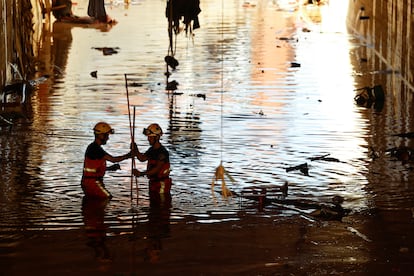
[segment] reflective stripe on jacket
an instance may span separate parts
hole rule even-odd
[[[148,176],[151,181],[159,181],[164,179],[169,178],[170,170],[170,163],[165,163],[161,168],[157,175],[153,176]],[[156,167],[157,160],[148,160],[147,167],[147,171],[151,170],[155,165]]]
[[[85,157],[83,172],[83,177],[86,178],[101,178],[105,175],[106,167],[106,160],[102,158],[103,159],[99,159],[93,160],[87,157]]]

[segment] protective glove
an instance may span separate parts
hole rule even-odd
[[[117,163],[112,165],[108,167],[107,166],[107,171],[116,171],[121,169],[119,164]]]
[[[136,143],[135,142],[130,144],[130,149],[133,150],[138,150],[138,147]]]
[[[143,172],[138,171],[140,170],[135,169],[134,168],[132,172],[133,174],[133,175],[137,177],[143,176],[146,174]]]
[[[138,147],[136,143],[131,143],[130,146],[131,151],[130,152],[131,156],[136,156],[139,152],[139,151]]]

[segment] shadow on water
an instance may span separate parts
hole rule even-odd
[[[330,1],[330,5],[311,5],[281,8],[281,1],[257,1],[257,5],[244,6],[237,1],[207,1],[201,2],[200,27],[190,36],[182,32],[176,36],[176,57],[180,64],[167,79],[178,81],[178,90],[166,91],[165,56],[169,53],[164,1],[132,1],[128,6],[117,2],[107,5],[108,13],[119,22],[109,30],[94,26],[77,26],[54,23],[52,30],[42,33],[39,72],[52,76],[32,94],[33,112],[30,122],[0,133],[1,153],[1,214],[0,218],[2,259],[13,260],[13,256],[33,253],[37,244],[45,241],[67,247],[74,251],[69,260],[83,267],[82,271],[96,271],[96,267],[82,266],[82,258],[91,253],[85,243],[92,245],[95,255],[115,262],[119,271],[137,271],[120,267],[159,261],[165,265],[171,260],[183,265],[187,252],[193,252],[187,260],[196,264],[213,262],[206,255],[198,256],[192,244],[210,253],[225,250],[230,272],[246,260],[245,271],[255,271],[249,264],[254,261],[272,267],[284,264],[293,255],[298,263],[308,261],[315,249],[308,248],[323,236],[341,239],[341,235],[364,232],[371,238],[383,240],[384,236],[375,229],[379,220],[388,227],[394,217],[399,225],[385,232],[394,236],[407,230],[412,217],[414,193],[411,183],[412,160],[401,161],[386,150],[400,146],[412,147],[412,139],[391,135],[409,131],[412,124],[412,93],[399,84],[398,75],[378,67],[370,50],[335,21],[345,16],[338,1]],[[106,185],[114,197],[106,206],[83,205],[80,181],[84,151],[93,138],[91,129],[97,121],[106,120],[116,130],[105,149],[115,155],[124,153],[129,147],[130,136],[124,74],[133,75],[133,84],[129,89],[131,104],[135,107],[137,120],[136,141],[142,151],[148,146],[140,130],[155,121],[164,128],[163,144],[170,150],[173,185],[171,208],[156,208],[150,204],[146,179],[138,179],[138,192],[131,197],[130,161],[124,161],[119,172],[106,174]],[[258,207],[258,199],[221,198],[219,184],[213,194],[211,188],[215,169],[221,162],[236,182],[226,179],[227,187],[238,195],[252,187],[278,187],[289,182],[287,198],[294,205],[272,204]],[[326,233],[326,226],[308,215],[318,206],[329,203],[336,194],[346,199],[343,204],[353,215],[341,224],[329,224],[335,231]],[[379,85],[385,89],[385,101],[381,110],[355,104],[354,98],[359,88]],[[341,252],[341,258],[356,257],[355,263],[364,263],[373,253],[364,251],[366,240],[359,239],[352,250]],[[277,241],[258,227],[260,218],[266,220],[265,224],[287,240]],[[414,243],[407,236],[393,239],[403,251]],[[248,260],[227,246],[231,242],[238,250],[257,253]],[[209,230],[222,244],[210,240],[202,225],[214,225],[215,229]],[[385,217],[368,225],[364,221],[375,213]],[[279,246],[291,248],[301,248],[301,254],[286,249],[284,260]],[[78,13],[85,13],[86,0],[82,0],[76,7]],[[57,253],[52,259],[65,267],[64,256]],[[248,231],[258,247],[245,243]],[[345,230],[361,222],[360,232]],[[331,248],[320,243],[320,249],[328,256]],[[307,173],[292,168],[307,163]],[[317,233],[307,228],[307,223],[321,227]],[[117,50],[108,55],[103,52],[104,47]],[[36,241],[31,244],[21,241],[30,236]],[[305,238],[311,234],[316,236],[312,243]],[[8,264],[9,269],[17,274],[20,270]],[[221,236],[232,230],[233,237]],[[84,228],[90,237],[78,232]],[[203,245],[194,235],[199,232]],[[143,264],[141,271],[152,271]],[[369,60],[361,63],[360,56]],[[185,243],[180,251],[179,241]],[[39,264],[38,271],[46,268]],[[38,258],[48,255],[44,251]]]

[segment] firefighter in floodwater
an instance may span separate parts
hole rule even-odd
[[[148,161],[146,171],[141,172],[136,169],[133,170],[133,174],[138,177],[141,176],[147,176],[149,180],[149,192],[151,200],[156,201],[162,201],[165,196],[169,197],[172,183],[170,176],[170,163],[168,150],[159,142],[163,132],[161,128],[158,124],[153,123],[143,130],[143,134],[147,136],[150,147],[145,153],[140,153],[136,145],[135,146],[134,152],[139,161],[143,162]]]
[[[107,152],[101,147],[107,143],[110,134],[114,134],[114,131],[108,123],[104,122],[98,122],[93,129],[95,138],[93,142],[86,148],[84,163],[81,186],[86,196],[95,198],[108,199],[112,197],[108,190],[104,187],[103,178],[106,171],[115,171],[121,168],[117,162],[118,162],[131,158],[134,154],[130,152],[124,155],[118,156],[113,156]],[[106,165],[106,160],[116,164],[108,167]]]
[[[322,206],[321,209],[315,211],[311,213],[311,215],[319,218],[325,220],[333,220],[342,221],[342,218],[348,214],[351,211],[342,207],[342,203],[344,202],[344,198],[341,196],[337,196],[337,195],[332,198],[332,200],[333,206]]]

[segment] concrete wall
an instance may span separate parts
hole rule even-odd
[[[7,5],[6,0],[0,0],[0,12],[1,14],[0,19],[1,17],[0,24],[0,41],[1,39],[0,46],[0,89],[6,81],[7,75],[7,60],[9,60],[10,56],[10,54],[8,50],[9,48],[10,43],[7,30],[8,28],[6,19],[10,16],[11,12],[10,5]]]
[[[32,38],[33,31],[32,14],[32,5],[30,0],[0,0],[0,41],[0,89],[9,82],[14,79],[9,63],[14,63],[24,77],[29,77],[33,71],[33,61]]]
[[[388,70],[393,70],[400,73],[408,86],[414,87],[413,64],[414,66],[414,50],[412,47],[414,40],[414,5],[411,0],[349,0],[348,26],[355,32],[360,35],[362,40],[380,57],[381,61],[386,64]],[[382,67],[378,64],[380,69]]]

